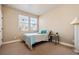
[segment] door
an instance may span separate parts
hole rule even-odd
[[[2,17],[1,8],[1,4],[0,6],[0,47],[2,44]]]

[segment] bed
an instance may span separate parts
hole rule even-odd
[[[38,42],[44,41],[48,41],[48,34],[44,34],[36,33],[24,33],[23,36],[23,42],[24,40],[26,45],[27,44],[30,49],[32,49],[32,45]]]

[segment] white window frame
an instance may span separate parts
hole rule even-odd
[[[38,19],[35,17],[30,17],[30,31],[32,31],[37,32],[38,30]],[[35,24],[37,29],[36,30],[32,30],[31,26],[32,22],[31,24],[31,18],[35,18],[36,20],[36,24]]]
[[[29,31],[29,18],[28,16],[19,15],[19,28],[21,31],[25,31]],[[27,25],[28,29],[26,30],[26,26],[25,27],[24,23],[26,24],[28,23],[28,25]],[[26,19],[28,19],[27,23],[25,22],[24,22],[25,20]],[[23,20],[24,18],[24,21]]]
[[[19,30],[25,32],[37,32],[39,27],[38,18],[36,17],[29,16],[19,15],[19,26]],[[20,25],[22,23],[20,21],[23,21],[21,20],[26,18],[28,17],[28,30],[23,29]],[[31,25],[30,21],[31,23],[31,18],[36,18],[37,20],[37,29],[35,30],[31,30]]]

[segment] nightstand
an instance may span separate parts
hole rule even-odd
[[[59,34],[57,33],[53,35],[50,35],[49,38],[49,42],[54,42],[55,44],[59,44],[59,40],[60,42],[59,38]]]

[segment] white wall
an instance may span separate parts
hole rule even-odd
[[[60,5],[62,6],[55,8],[53,11],[53,9],[47,13],[40,16],[39,19],[39,28],[41,29],[42,28],[46,28],[50,30],[53,30],[53,32],[58,32],[60,36],[61,41],[72,44],[73,42],[73,38],[74,40],[73,35],[73,27],[74,26],[70,25],[70,23],[75,17],[79,17],[79,5]]]

